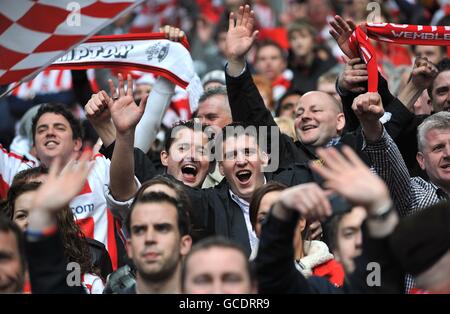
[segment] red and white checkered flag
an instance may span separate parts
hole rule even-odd
[[[28,80],[59,57],[103,28],[142,2],[141,0],[36,0],[16,0],[12,1],[2,1],[0,8],[0,86],[14,82]]]

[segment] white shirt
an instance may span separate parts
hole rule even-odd
[[[250,219],[249,212],[249,203],[243,199],[238,196],[230,189],[229,191],[231,196],[231,197],[235,203],[239,205],[239,206],[243,212],[246,225],[248,233],[251,250],[253,251],[257,245],[258,240],[254,231],[253,230]]]
[[[253,251],[257,248],[258,244],[258,239],[252,227],[249,210],[249,203],[235,194],[230,188],[229,192],[232,199],[235,203],[239,205],[239,206],[243,212],[246,225],[248,233],[251,250]],[[265,177],[264,176],[264,183],[265,185],[267,181]]]

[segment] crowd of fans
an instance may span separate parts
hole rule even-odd
[[[370,2],[366,0],[316,0],[254,1],[229,0],[147,1],[100,32],[107,35],[134,32],[163,32],[168,40],[177,41],[187,35],[194,66],[205,90],[192,113],[187,92],[162,77],[136,71],[118,73],[109,69],[79,71],[47,69],[0,100],[0,292],[13,293],[337,293],[450,293],[450,61],[447,46],[411,46],[372,41],[378,60],[378,92],[368,92],[368,68],[359,56],[350,55],[346,45],[355,26],[367,22],[450,26],[450,1],[391,0]],[[376,270],[368,281],[370,265],[377,265]]]

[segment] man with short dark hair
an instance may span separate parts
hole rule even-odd
[[[436,65],[443,59],[444,59],[447,53],[447,49],[446,46],[436,46],[416,45],[418,46],[413,46],[413,51],[416,56],[422,58],[426,58],[431,62]]]
[[[290,88],[292,84],[293,74],[291,70],[287,68],[287,52],[276,42],[269,40],[264,40],[256,46],[255,57],[255,66],[256,72],[266,78],[270,83],[272,87],[273,101],[278,101],[283,94]]]
[[[211,237],[201,241],[192,247],[191,251],[187,255],[183,264],[181,275],[181,283],[183,293],[192,294],[243,294],[256,293],[256,280],[250,264],[246,255],[242,248],[229,240],[222,237]]]
[[[255,66],[257,73],[262,75],[266,78],[272,83],[278,76],[282,74],[286,67],[286,54],[280,46],[275,42],[268,40],[263,41],[257,45],[255,53]]]
[[[24,249],[23,236],[22,232],[16,224],[0,214],[0,293],[20,293],[23,291],[25,272],[26,271]]]
[[[65,108],[61,105],[47,104],[42,106],[34,117],[32,123],[32,128],[33,140],[37,156],[41,163],[47,168],[56,156],[62,156],[62,164],[66,164],[75,154],[80,152],[82,145],[82,131],[80,122]]]
[[[127,220],[126,227],[130,237],[127,241],[127,249],[129,258],[133,260],[137,270],[136,284],[121,293],[180,293],[180,270],[182,259],[190,250],[192,242],[190,234],[190,222],[189,215],[181,202],[161,192],[144,192],[140,197],[134,200]]]
[[[433,110],[434,113],[442,111],[450,111],[450,58],[445,58],[437,64],[438,73],[436,77],[432,81],[432,83],[428,89],[428,93],[430,98]]]
[[[295,22],[294,22],[288,26],[288,38],[292,53],[290,58],[288,67],[292,70],[293,74],[292,86],[306,92],[314,90],[317,88],[317,81],[320,76],[332,68],[337,63],[333,56],[327,51],[323,50],[321,56],[317,50],[317,30],[306,20],[300,20]]]
[[[295,118],[295,109],[298,102],[300,98],[303,94],[300,90],[296,89],[291,89],[286,92],[286,93],[282,95],[278,102],[275,113],[276,117],[285,117],[293,119]]]

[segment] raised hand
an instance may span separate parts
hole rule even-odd
[[[185,35],[184,31],[180,30],[181,29],[168,25],[163,26],[165,27],[160,27],[160,32],[164,33],[165,37],[170,40],[173,41],[177,42],[182,40],[182,39]]]
[[[243,61],[247,52],[249,51],[258,34],[258,31],[253,31],[255,21],[254,12],[250,9],[250,5],[244,7],[240,5],[236,22],[235,20],[233,11],[229,14],[229,26],[226,38],[226,54],[230,62],[235,61]]]
[[[118,88],[118,96],[114,96],[116,93],[114,83],[110,78],[109,82],[111,95],[113,95],[113,102],[108,103],[109,109],[116,131],[119,135],[132,132],[134,135],[134,130],[144,112],[148,96],[148,95],[142,98],[138,107],[133,98],[133,84],[131,75],[128,75],[127,80],[127,90],[125,93],[123,76],[118,73],[118,79],[119,83]]]
[[[384,114],[384,110],[381,99],[380,95],[377,93],[371,93],[370,92],[360,95],[353,100],[352,108],[359,119],[361,123],[368,122],[374,122],[379,120]]]
[[[414,65],[411,75],[411,80],[415,87],[421,90],[427,89],[431,84],[438,73],[438,70],[435,65],[426,58],[416,57]]]
[[[320,148],[316,151],[319,157],[323,160],[324,164],[310,163],[311,169],[319,174],[325,179],[324,186],[339,194],[355,205],[359,205],[364,207],[370,212],[390,202],[390,198],[387,186],[380,177],[372,173],[351,148],[344,146],[341,153],[334,148]]]
[[[299,212],[302,216],[308,220],[322,219],[332,215],[332,211],[330,203],[327,197],[330,194],[323,190],[315,183],[306,183],[289,188],[283,191],[280,197],[280,202],[285,208]]]
[[[97,126],[106,124],[111,122],[111,117],[109,107],[113,102],[112,98],[104,91],[100,91],[100,92],[92,95],[91,98],[85,106],[86,115],[89,120],[92,124]]]
[[[338,81],[338,85],[341,90],[348,91],[355,93],[362,93],[366,91],[366,88],[359,85],[368,81],[368,76],[367,67],[365,63],[361,62],[361,58],[355,58],[348,61],[345,65],[344,71],[339,75]]]
[[[354,112],[360,122],[365,139],[372,142],[376,141],[382,136],[383,132],[383,126],[379,120],[384,114],[384,110],[380,95],[377,93],[371,93],[370,92],[360,95],[354,99],[352,106]]]
[[[428,94],[425,92],[431,84],[438,73],[436,66],[426,58],[418,57],[415,60],[411,74],[407,83],[400,91],[397,97],[408,110],[417,114],[418,113],[429,114],[431,108],[428,104]],[[424,94],[424,97],[420,96]]]
[[[338,44],[341,49],[345,55],[351,59],[356,57],[350,48],[349,43],[349,38],[357,26],[350,20],[345,21],[343,18],[338,15],[336,15],[332,21],[331,20],[329,24],[331,28],[329,32]]]
[[[68,205],[71,200],[81,191],[92,168],[93,164],[91,161],[92,155],[92,150],[85,150],[78,160],[73,160],[66,165],[62,171],[61,159],[59,157],[55,159],[50,167],[49,174],[46,180],[39,188],[36,192],[33,202],[33,209],[42,211],[53,212],[59,210]]]

